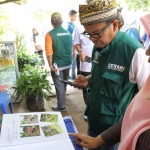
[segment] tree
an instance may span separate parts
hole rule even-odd
[[[8,25],[9,27],[10,21],[8,15],[3,9],[4,8],[0,7],[0,23],[1,21],[0,30],[0,36],[4,34],[7,29]]]
[[[128,9],[131,10],[136,10],[134,11],[138,10],[149,11],[150,9],[150,0],[126,0],[127,6],[128,4]]]
[[[52,11],[50,10],[43,10],[39,9],[33,12],[33,16],[34,20],[36,20],[38,22],[45,22],[43,21],[49,20],[50,16],[52,13]]]

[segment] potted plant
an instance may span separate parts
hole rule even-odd
[[[49,73],[48,71],[43,69],[39,66],[37,66],[25,65],[25,67],[21,73],[19,78],[16,80],[14,88],[14,94],[16,97],[16,101],[21,98],[21,101],[26,100],[26,105],[28,109],[32,111],[39,110],[43,110],[44,108],[44,97],[47,101],[48,100],[51,98],[48,96],[52,95],[52,88],[50,83],[47,77]]]

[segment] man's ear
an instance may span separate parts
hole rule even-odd
[[[112,22],[113,26],[113,30],[116,31],[118,28],[119,23],[118,20],[115,20]]]

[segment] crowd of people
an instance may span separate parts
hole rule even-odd
[[[51,16],[51,22],[53,29],[48,32],[45,37],[45,50],[51,73],[52,78],[55,86],[57,99],[57,104],[51,107],[53,111],[66,111],[66,100],[65,96],[67,84],[61,82],[59,78],[67,80],[71,79],[76,84],[84,86],[83,97],[86,107],[84,119],[88,121],[88,130],[86,135],[78,133],[76,134],[70,133],[70,135],[75,137],[76,143],[92,150],[148,150],[150,142],[150,130],[149,107],[150,103],[149,99],[150,95],[149,89],[150,81],[150,64],[148,64],[150,52],[150,14],[140,17],[140,20],[144,29],[144,33],[141,37],[138,29],[136,19],[130,16],[123,18],[121,14],[113,2],[105,0],[87,0],[85,4],[79,6],[79,18],[81,25],[75,25],[75,21],[77,16],[77,11],[73,9],[69,11],[69,18],[67,30],[62,26],[63,22],[63,18],[59,12],[54,12]],[[38,49],[38,44],[34,41],[35,48]],[[33,30],[35,38],[38,34]],[[86,57],[90,58],[90,61],[86,62]],[[58,69],[54,64],[57,64]]]

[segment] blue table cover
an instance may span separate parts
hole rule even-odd
[[[73,122],[71,118],[72,117],[68,118],[70,117],[66,118],[64,118],[64,122],[68,133],[77,133],[77,131]],[[83,147],[80,146],[76,144],[75,140],[73,136],[69,136],[72,142],[75,149],[76,150],[84,150]]]

